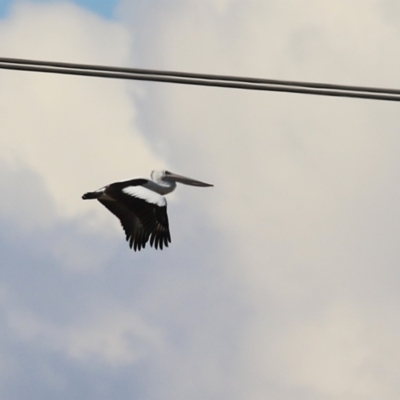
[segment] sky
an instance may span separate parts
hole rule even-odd
[[[78,77],[0,70],[0,186],[0,398],[7,400],[38,399],[231,400],[394,400],[400,398],[399,295],[400,175],[399,104],[387,102]],[[43,1],[0,1],[0,55],[8,57],[344,84],[399,88],[400,8],[395,0],[293,0],[277,1],[196,0]],[[83,193],[122,179],[149,176],[152,169],[165,169],[214,184],[213,188],[178,187],[167,199],[172,241],[169,249],[132,252],[117,219],[98,203],[80,200]]]

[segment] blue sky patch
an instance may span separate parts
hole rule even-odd
[[[84,8],[96,13],[105,18],[110,19],[114,18],[115,10],[119,1],[120,0],[70,0],[69,2],[73,3]],[[12,5],[16,0],[0,0],[0,18],[6,17]],[[46,2],[51,3],[60,2],[64,0],[32,0],[32,2]]]
[[[114,12],[117,6],[119,0],[73,0],[72,2],[76,4],[92,11],[106,18],[111,19],[114,17]]]
[[[12,5],[13,0],[0,0],[0,18],[2,18],[6,17],[10,8],[11,3]]]

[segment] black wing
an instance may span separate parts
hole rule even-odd
[[[124,193],[109,186],[105,192],[111,199],[101,198],[98,199],[106,208],[119,218],[126,235],[126,239],[129,243],[129,246],[135,250],[142,250],[150,238],[150,245],[161,249],[165,246],[167,247],[171,240],[166,205],[160,207],[155,204],[149,203],[142,199]]]

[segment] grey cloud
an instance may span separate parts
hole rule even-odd
[[[82,145],[74,175],[60,167],[53,170],[46,153],[23,142],[19,148],[11,135],[3,137],[1,159],[5,168],[0,180],[12,192],[1,200],[2,283],[0,292],[3,340],[0,350],[10,368],[0,387],[7,399],[24,398],[27,389],[38,398],[73,398],[237,399],[266,398],[282,399],[357,398],[398,398],[397,370],[398,254],[396,242],[398,221],[398,106],[381,103],[152,84],[103,85],[91,83],[85,102],[97,97],[94,109],[105,118],[95,125],[96,113],[71,125],[68,117],[85,114],[56,97],[57,109],[70,109],[49,121],[44,132],[33,128],[29,136],[13,117],[6,119],[5,132],[22,132],[27,140],[41,140],[64,122],[66,131],[81,131],[57,156],[63,158]],[[171,3],[125,3],[124,29],[130,29],[134,39],[133,66],[264,76],[278,78],[328,80],[335,82],[395,82],[397,75],[387,61],[398,40],[396,31],[389,34],[376,11],[376,1],[360,5],[341,1],[309,2],[212,3],[193,10],[182,2]],[[79,197],[85,191],[133,173],[145,175],[164,159],[173,171],[214,183],[212,190],[180,188],[168,200],[172,237],[171,247],[163,252],[147,251],[136,254],[128,249],[117,221],[96,203],[85,208]],[[17,211],[23,204],[24,187],[29,188],[34,203],[23,210],[35,230],[23,230]],[[3,149],[11,148],[25,163],[16,164]],[[112,37],[128,52],[124,33]],[[92,40],[96,44],[103,24],[98,20]],[[20,44],[24,35],[15,27],[14,40]],[[68,184],[61,190],[56,178],[63,177]],[[113,101],[101,102],[110,89]],[[110,120],[103,111],[117,109]],[[34,107],[30,121],[35,122],[38,110]],[[18,104],[18,97],[2,105]],[[40,225],[42,215],[50,222]],[[9,80],[4,88],[17,84]],[[26,185],[14,185],[15,178]]]

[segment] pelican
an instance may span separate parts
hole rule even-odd
[[[95,191],[86,193],[81,198],[85,200],[92,199],[96,199],[119,219],[123,228],[130,247],[135,251],[146,247],[146,243],[150,240],[150,245],[161,250],[171,242],[167,212],[167,203],[164,195],[172,192],[176,187],[177,182],[188,185],[200,187],[210,187],[214,185],[199,181],[164,170],[153,170],[151,173],[151,180],[142,178],[138,178],[112,183]]]

